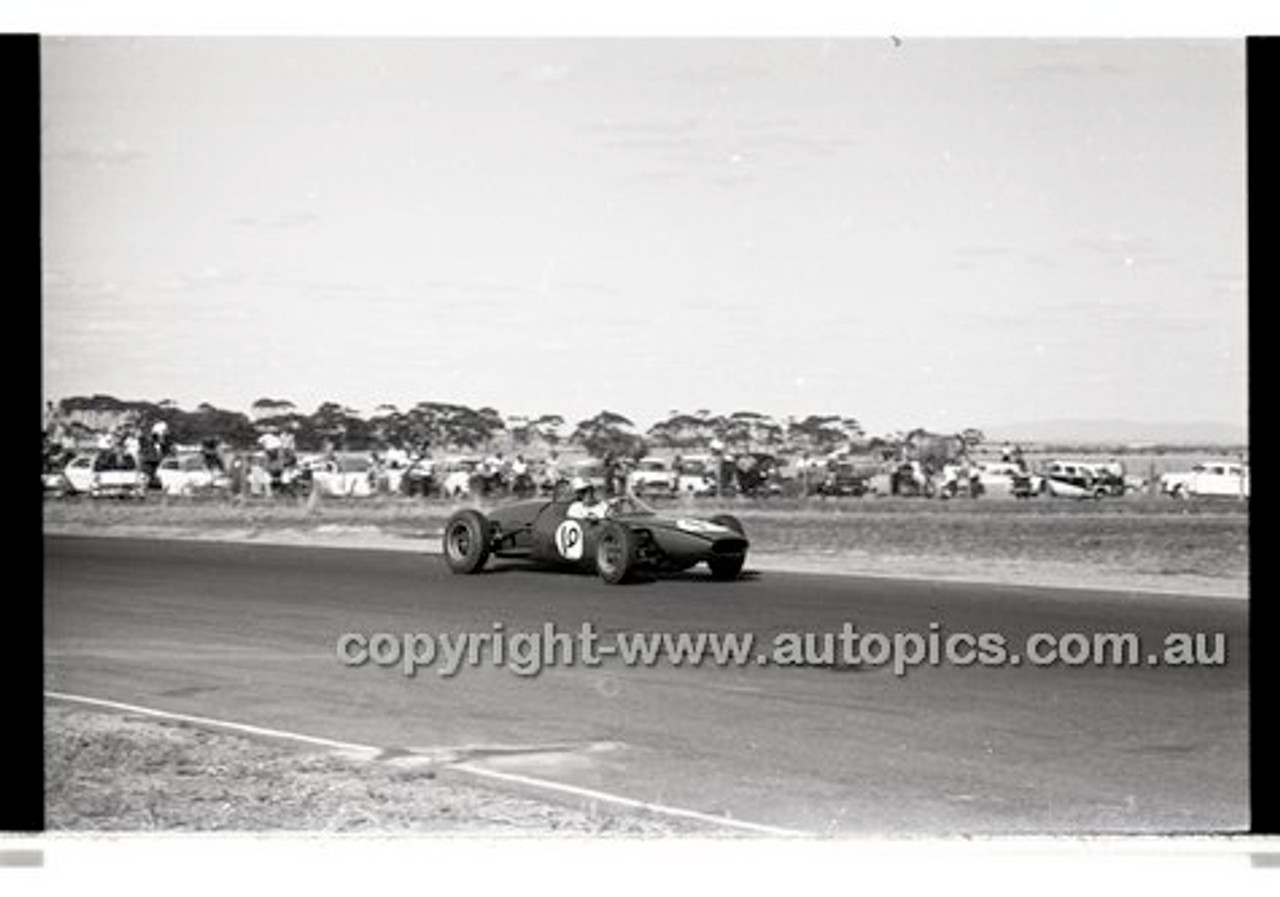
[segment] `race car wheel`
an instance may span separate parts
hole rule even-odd
[[[460,574],[471,574],[480,571],[485,565],[489,556],[489,545],[488,541],[489,525],[484,515],[474,510],[462,510],[451,516],[446,525],[443,538],[443,551],[446,562],[452,572]]]
[[[740,521],[735,516],[727,514],[722,514],[710,517],[710,522],[728,528],[741,535],[745,535],[744,529]]]
[[[602,526],[597,543],[596,558],[597,571],[602,579],[609,584],[618,584],[624,582],[633,571],[636,562],[637,542],[635,535],[626,527],[614,521],[606,521]]]
[[[707,563],[713,578],[717,580],[735,580],[740,574],[745,562],[745,555],[734,555],[710,559]]]

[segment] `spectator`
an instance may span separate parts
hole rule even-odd
[[[159,488],[158,469],[162,457],[159,443],[149,435],[142,442],[139,459],[141,468],[147,477],[149,487]]]
[[[272,476],[261,463],[254,461],[247,477],[250,495],[270,497],[272,493]]]
[[[616,457],[613,452],[606,452],[603,461],[604,489],[605,497],[607,498],[619,494],[616,490],[616,481],[618,473],[618,465]]]
[[[136,430],[130,429],[125,435],[123,441],[123,449],[124,453],[132,457],[136,463],[141,460],[141,441]]]
[[[544,463],[543,472],[543,481],[546,487],[549,491],[553,492],[563,476],[560,469],[558,452],[552,451]]]
[[[242,455],[238,454],[233,456],[229,473],[230,481],[230,488],[233,495],[239,496],[243,495],[246,485],[245,460]]]
[[[511,466],[511,481],[512,491],[519,496],[527,496],[535,489],[528,465],[522,454],[517,454]]]
[[[202,441],[201,449],[203,462],[205,469],[211,473],[219,473],[224,472],[225,468],[219,452],[218,441],[214,438],[208,438]]]
[[[173,446],[167,423],[164,421],[157,421],[151,426],[150,438],[157,452],[161,458],[167,457],[173,453]]]
[[[260,436],[258,440],[259,444],[269,457],[274,453],[278,453],[283,446],[283,442],[279,434],[274,429],[269,429]]]

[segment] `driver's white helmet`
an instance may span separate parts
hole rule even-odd
[[[593,487],[590,482],[582,476],[574,476],[570,482],[571,491],[576,494],[584,492]]]

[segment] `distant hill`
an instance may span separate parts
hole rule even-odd
[[[989,440],[1003,441],[1069,444],[1133,444],[1238,446],[1248,444],[1248,433],[1246,427],[1220,422],[1149,422],[1118,419],[1056,419],[991,426],[983,430]]]

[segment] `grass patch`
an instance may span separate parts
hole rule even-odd
[[[732,512],[742,520],[751,539],[753,554],[795,558],[875,558],[879,563],[896,558],[974,565],[1015,561],[1033,571],[1036,564],[1077,565],[1085,582],[1093,571],[1153,577],[1193,576],[1245,581],[1249,573],[1249,511],[1247,503],[1229,500],[1178,501],[1166,498],[1131,496],[1101,501],[1038,499],[1025,501],[988,497],[975,500],[855,499],[686,500],[654,503],[661,512],[702,516]],[[109,530],[114,527],[153,527],[198,532],[313,530],[365,527],[388,535],[437,540],[450,513],[469,504],[386,497],[362,499],[260,499],[242,500],[151,497],[143,503],[73,499],[45,501],[45,525]]]
[[[295,832],[538,834],[647,836],[698,832],[696,824],[642,813],[594,812],[506,794],[498,790],[441,780],[434,769],[299,750],[229,734],[50,702],[45,711],[46,826],[50,831]]]

